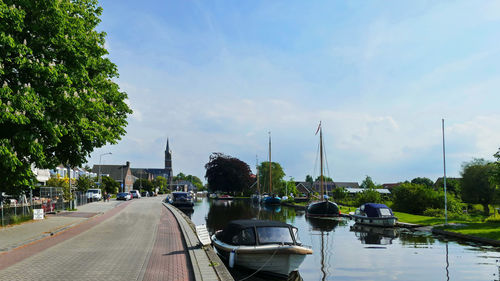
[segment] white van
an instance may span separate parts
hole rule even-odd
[[[98,201],[102,200],[102,194],[101,189],[88,189],[86,193],[87,199],[89,199],[91,201]]]

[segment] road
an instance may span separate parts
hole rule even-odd
[[[160,197],[135,199],[101,215],[91,219],[81,225],[89,224],[88,229],[82,229],[79,234],[76,226],[73,234],[68,231],[63,235],[70,236],[64,240],[39,251],[24,259],[12,265],[0,270],[0,280],[49,280],[53,281],[62,280],[143,280],[148,270],[148,266],[155,257],[150,259],[155,243],[161,243],[161,229],[166,227],[160,225],[161,220],[164,225],[166,213],[161,203]],[[51,239],[59,238],[54,236],[39,242],[38,244],[49,243]],[[182,248],[167,251],[177,250],[182,260]],[[162,252],[156,255],[165,255],[169,253]],[[186,267],[185,263],[181,266]],[[176,224],[173,228],[177,228]]]

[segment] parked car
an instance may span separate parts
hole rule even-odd
[[[131,190],[130,193],[132,194],[132,198],[141,198],[140,192],[137,190]]]
[[[98,201],[102,200],[102,194],[101,189],[88,189],[86,193],[87,199],[89,199],[91,201]]]
[[[142,192],[141,193],[141,197],[149,197],[149,193],[146,191]]]
[[[116,200],[126,200],[124,201],[130,200],[132,195],[130,193],[126,192],[120,192],[122,193],[118,193],[116,197]]]

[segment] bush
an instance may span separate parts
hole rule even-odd
[[[369,203],[380,203],[381,201],[381,197],[380,193],[373,189],[368,189],[360,193],[356,194],[356,198],[355,203],[356,201],[356,206],[361,206],[362,204]]]
[[[412,214],[422,215],[428,209],[440,209],[444,210],[444,192],[435,190],[422,185],[409,183],[404,183],[393,189],[393,209],[396,211],[404,212]],[[448,210],[452,213],[461,214],[463,204],[458,201],[452,194],[447,193],[447,204]]]
[[[500,215],[496,213],[492,215],[485,219],[485,222],[494,223],[500,223]]]
[[[440,209],[430,208],[426,210],[423,213],[424,216],[436,217],[440,217],[444,216],[444,210]]]

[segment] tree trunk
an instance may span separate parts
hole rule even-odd
[[[490,215],[489,204],[481,204],[483,205],[484,213],[487,217],[488,216]]]

